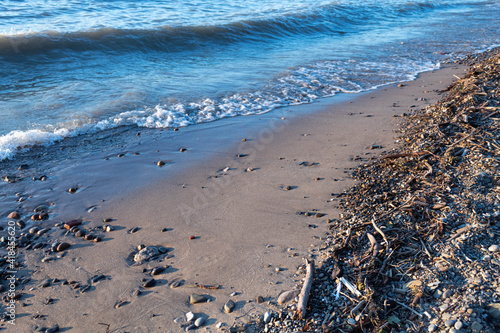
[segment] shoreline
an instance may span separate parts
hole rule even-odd
[[[31,277],[21,288],[27,291],[18,302],[18,325],[27,332],[37,326],[69,328],[73,331],[93,331],[106,328],[95,323],[106,323],[114,331],[183,331],[173,320],[190,311],[208,318],[205,327],[214,332],[216,322],[225,322],[229,326],[241,324],[273,307],[279,294],[299,284],[301,275],[294,275],[305,262],[301,259],[317,253],[330,220],[340,213],[329,200],[331,192],[338,193],[355,183],[346,176],[351,169],[363,162],[393,148],[393,115],[424,107],[438,100],[437,91],[443,90],[455,79],[453,75],[462,75],[464,66],[450,65],[440,70],[421,74],[417,80],[405,83],[403,87],[389,86],[359,95],[346,96],[331,104],[324,102],[280,109],[254,118],[221,120],[194,130],[186,129],[161,135],[144,130],[124,146],[102,152],[97,159],[56,167],[49,173],[47,182],[21,182],[3,185],[2,214],[6,216],[16,209],[25,221],[37,205],[48,204],[49,219],[35,224],[51,228],[28,242],[45,244],[43,248],[32,250],[20,249],[20,259]],[[167,247],[167,257],[135,267],[129,259],[140,244]],[[88,242],[54,226],[75,219],[83,221],[81,229],[104,238],[98,243]],[[150,279],[152,267],[169,265],[157,278],[155,287],[144,289],[142,279]],[[189,305],[188,299],[191,293],[207,294],[214,298],[209,304]],[[50,243],[56,239],[71,244],[70,248],[60,253],[50,253]],[[220,310],[230,298],[237,304],[233,313],[227,314]],[[65,279],[90,288],[84,292],[61,283]],[[195,284],[221,285],[216,291],[188,287]],[[326,214],[317,218],[296,215],[297,211]],[[107,217],[115,230],[108,233],[101,232]],[[26,201],[15,203],[15,193],[26,193]],[[182,279],[185,284],[173,290],[167,286]],[[36,311],[46,315],[47,319],[33,318]],[[43,280],[51,280],[48,287],[37,287]],[[92,278],[102,274],[106,278],[92,283]],[[167,164],[160,169],[155,163],[161,159]],[[117,158],[116,149],[122,149],[125,155]],[[68,188],[77,188],[76,194],[68,194]],[[196,165],[180,171],[194,160]],[[257,303],[258,296],[263,296],[265,303]],[[135,290],[143,290],[141,297],[134,294]],[[55,259],[41,263],[48,256]],[[47,299],[58,300],[45,305]],[[2,226],[10,219],[2,218]],[[116,195],[132,191],[130,195]]]

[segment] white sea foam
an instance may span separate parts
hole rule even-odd
[[[16,153],[24,151],[36,145],[41,145],[48,146],[60,140],[69,135],[70,131],[64,128],[56,130],[53,132],[48,132],[36,129],[25,131],[13,131],[3,136],[0,136],[0,160],[13,157]]]
[[[240,92],[217,99],[206,98],[200,101],[178,102],[137,110],[126,111],[99,121],[74,128],[68,128],[61,124],[55,129],[36,129],[24,131],[13,131],[4,136],[0,136],[0,160],[10,159],[17,153],[25,151],[36,145],[48,146],[57,142],[64,138],[86,133],[92,133],[124,125],[133,125],[150,128],[163,128],[182,127],[195,124],[209,122],[224,118],[241,115],[260,114],[271,111],[279,107],[309,103],[319,98],[332,96],[339,92],[350,93],[356,93],[376,88],[382,85],[414,79],[419,73],[439,68],[439,64],[426,63],[418,64],[411,62],[388,63],[360,61],[348,61],[347,64],[333,61],[322,61],[308,67],[302,67],[290,70],[264,89],[251,92]]]

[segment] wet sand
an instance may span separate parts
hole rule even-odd
[[[29,242],[48,244],[44,248],[33,250],[19,249],[17,278],[31,277],[17,287],[23,294],[16,306],[16,327],[2,323],[9,331],[28,332],[38,327],[59,325],[61,331],[82,332],[105,332],[108,326],[110,332],[179,332],[184,330],[173,320],[190,311],[208,318],[204,325],[208,331],[217,331],[215,324],[222,321],[229,326],[248,322],[252,316],[273,308],[280,292],[294,288],[303,275],[295,275],[307,257],[318,259],[314,254],[328,228],[328,219],[338,217],[339,212],[329,199],[353,183],[348,177],[349,169],[394,147],[397,115],[434,103],[439,97],[438,91],[444,89],[464,71],[464,67],[451,65],[437,71],[426,73],[401,87],[394,85],[358,95],[341,95],[309,105],[283,108],[264,115],[222,120],[178,130],[152,131],[137,128],[124,134],[126,138],[113,142],[113,136],[104,139],[100,150],[87,153],[81,146],[74,148],[77,154],[45,170],[29,169],[22,174],[47,174],[47,181],[33,181],[28,178],[12,184],[2,183],[0,207],[2,226],[7,226],[7,215],[12,211],[20,212],[24,221],[28,222],[34,208],[42,204],[48,205],[49,220],[28,224],[24,232],[34,225],[52,227],[49,231]],[[141,244],[148,246],[162,246],[168,249],[167,258],[132,266],[131,256]],[[97,243],[75,237],[73,233],[53,226],[74,219],[82,220],[81,229],[104,238]],[[84,293],[58,281],[45,288],[37,286],[45,279],[67,280],[90,286]],[[163,274],[155,275],[156,285],[150,289],[142,287],[152,267],[168,265]],[[70,248],[61,253],[50,254],[50,244],[56,241],[71,243]],[[192,293],[209,295],[210,303],[189,305]],[[232,314],[224,314],[223,307],[230,298],[237,304]],[[217,290],[199,289],[196,284],[220,286]],[[45,256],[66,255],[51,261],[40,262]],[[179,288],[168,288],[173,281],[184,282]],[[103,225],[113,225],[114,231],[102,232]],[[104,279],[94,283],[91,278],[102,274]],[[76,194],[68,194],[68,188],[77,188]],[[257,303],[257,296],[263,296],[265,303]],[[159,160],[166,162],[163,167],[156,166]],[[296,212],[310,212],[309,217]],[[20,192],[25,201],[18,202]],[[136,226],[138,231],[129,233]],[[133,293],[142,290],[139,296]]]

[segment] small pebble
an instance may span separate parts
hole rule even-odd
[[[186,313],[186,320],[189,322],[193,321],[195,317],[195,316],[193,312],[190,312]]]
[[[77,192],[77,188],[69,188],[68,191],[69,193],[73,194]]]
[[[181,286],[182,282],[181,284],[181,281],[177,280],[178,281],[174,281],[170,284],[170,288],[172,288],[173,289],[178,287]]]
[[[56,249],[57,252],[60,252],[65,250],[69,248],[70,246],[70,244],[68,243],[62,242],[64,243],[59,244]]]
[[[147,288],[151,288],[152,287],[156,284],[156,280],[154,279],[149,279],[144,282],[143,287]]]
[[[198,318],[195,321],[195,325],[196,327],[200,327],[205,323],[206,319],[207,318],[203,316]]]
[[[154,267],[151,272],[151,275],[158,275],[162,273],[165,269],[165,267],[161,266],[157,267]]]
[[[207,302],[208,298],[205,295],[193,294],[190,297],[190,303],[193,304]]]
[[[499,251],[500,249],[500,247],[497,245],[491,245],[488,249],[489,252],[493,252],[494,253]]]
[[[428,332],[435,332],[437,328],[437,325],[433,324],[430,324],[428,327]]]
[[[135,227],[129,230],[130,235],[131,234],[135,233],[141,229],[139,227]]]
[[[20,214],[18,212],[14,211],[15,212],[11,212],[8,216],[7,218],[11,219],[15,219],[16,220],[20,219]]]
[[[235,307],[235,303],[231,300],[229,300],[225,303],[224,308],[224,312],[228,313],[228,314],[232,312],[233,311]]]
[[[455,322],[454,327],[457,330],[461,330],[463,326],[463,323],[459,320]]]
[[[258,304],[264,303],[265,300],[264,299],[262,296],[258,296],[256,300]]]
[[[444,322],[445,326],[450,327],[454,326],[454,325],[456,321],[452,319],[449,319]]]

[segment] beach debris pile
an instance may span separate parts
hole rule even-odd
[[[498,332],[500,328],[500,70],[500,54],[492,51],[487,58],[471,67],[467,75],[450,86],[439,102],[422,110],[414,111],[403,118],[399,133],[401,145],[397,150],[380,157],[373,163],[362,165],[352,174],[359,181],[354,187],[342,193],[332,195],[344,212],[339,219],[332,220],[322,251],[322,262],[315,272],[306,315],[303,319],[297,305],[293,302],[267,318],[262,327],[264,332],[293,332],[297,331],[320,332]]]

